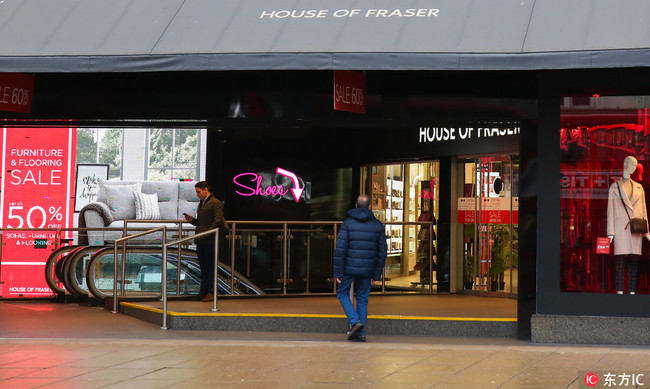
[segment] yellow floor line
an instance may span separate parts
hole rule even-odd
[[[344,314],[296,314],[274,313],[222,313],[216,312],[202,313],[198,312],[196,313],[176,312],[168,310],[167,313],[170,316],[176,316],[180,317],[184,316],[205,317],[282,317],[305,318],[345,318]],[[446,321],[461,321],[498,322],[516,322],[517,318],[484,318],[462,317],[436,317],[414,316],[390,315],[368,315],[368,319],[399,320]],[[125,302],[121,302],[120,305],[133,308],[162,314],[163,310],[142,305]]]

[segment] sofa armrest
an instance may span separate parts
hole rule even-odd
[[[80,213],[80,218],[83,217],[83,222],[80,223],[80,226],[83,225],[88,228],[100,228],[105,227],[111,224],[114,220],[110,209],[108,205],[102,202],[95,202],[85,206]]]
[[[86,205],[80,210],[78,224],[80,228],[105,228],[113,222],[113,216],[108,205],[102,202],[95,202]],[[103,232],[101,231],[80,231],[78,235],[77,244],[82,245],[88,245],[90,241],[94,245],[104,245]]]
[[[94,210],[89,210],[84,213],[85,227],[88,228],[100,228],[108,226],[106,225],[104,219],[100,213]]]

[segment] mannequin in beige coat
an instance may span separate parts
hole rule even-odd
[[[630,176],[636,168],[638,163],[634,157],[629,156],[624,159],[623,178],[613,183],[609,189],[607,213],[607,235],[614,244],[614,252],[616,263],[616,285],[617,293],[622,294],[624,274],[627,266],[628,274],[628,287],[630,294],[634,294],[636,287],[636,276],[638,265],[638,257],[642,252],[642,234],[632,234],[629,225],[629,218],[640,218],[647,219],[647,212],[644,189],[641,184],[632,180]],[[650,241],[650,233],[644,236]]]

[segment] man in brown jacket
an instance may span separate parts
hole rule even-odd
[[[186,220],[190,223],[196,226],[196,234],[220,227],[222,236],[228,229],[224,219],[223,206],[222,202],[211,194],[210,189],[210,185],[205,181],[200,181],[195,184],[195,190],[200,203],[197,209],[197,216],[193,217],[189,215],[185,215]],[[212,301],[214,297],[214,260],[215,256],[214,235],[210,235],[195,239],[197,250],[197,254],[201,270],[201,282],[199,295],[196,297],[202,301]],[[222,240],[220,246],[226,243]]]

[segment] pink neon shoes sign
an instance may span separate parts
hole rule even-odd
[[[275,174],[247,172],[236,175],[232,180],[239,188],[235,191],[238,195],[247,197],[254,196],[261,196],[279,200],[283,198],[293,200],[297,203],[302,199],[305,188],[304,182],[293,172],[277,167]]]

